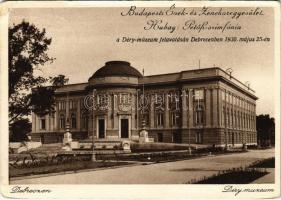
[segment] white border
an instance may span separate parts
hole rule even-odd
[[[115,2],[111,1],[95,2],[90,1],[78,2],[64,2],[60,1],[54,2],[6,2],[2,3],[0,13],[1,32],[0,43],[1,56],[0,63],[0,82],[1,84],[0,109],[1,130],[0,128],[1,150],[1,174],[0,178],[1,184],[1,192],[5,197],[22,198],[64,198],[118,199],[181,199],[206,197],[218,199],[221,198],[235,198],[234,193],[222,193],[223,185],[132,185],[30,185],[34,189],[50,189],[53,191],[49,194],[13,194],[9,193],[12,186],[8,186],[8,142],[7,138],[8,134],[8,120],[7,116],[8,110],[8,87],[4,87],[8,85],[7,52],[8,47],[7,38],[7,28],[1,27],[8,27],[8,8],[54,7],[127,7],[133,4],[137,6],[162,7],[166,7],[175,3],[177,7],[184,6],[191,6],[195,7],[202,6],[246,7],[248,6],[273,7],[275,11],[275,77],[274,76],[275,86],[274,90],[275,98],[276,141],[275,154],[277,163],[275,172],[275,184],[257,184],[237,185],[237,187],[266,188],[275,188],[275,192],[270,194],[266,193],[240,193],[237,198],[272,198],[280,195],[280,13],[279,2],[262,2],[258,1],[242,2],[235,1],[223,2],[207,2],[203,1],[195,2],[180,2],[176,1],[170,2],[166,1],[146,2],[142,1],[128,2]]]

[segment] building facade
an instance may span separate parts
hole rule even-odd
[[[256,97],[251,89],[223,70],[217,67],[192,70],[175,73],[149,76],[144,76],[127,62],[121,61],[112,61],[107,63],[93,74],[86,83],[66,85],[55,92],[55,111],[43,117],[32,114],[32,127],[31,140],[52,143],[62,142],[65,131],[66,123],[69,123],[73,140],[93,139],[100,140],[125,140],[138,141],[140,132],[145,120],[145,127],[150,137],[156,142],[166,142],[217,145],[239,145],[244,144],[253,145],[257,144],[256,127]]]

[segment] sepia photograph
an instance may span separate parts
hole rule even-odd
[[[7,181],[0,184],[8,186],[2,192],[6,196],[19,198],[55,197],[60,189],[63,195],[81,198],[102,198],[92,194],[103,192],[97,188],[113,188],[112,195],[116,194],[115,198],[126,192],[126,186],[149,188],[143,196],[131,195],[133,199],[161,196],[161,190],[168,194],[166,198],[188,198],[189,191],[202,198],[209,195],[222,198],[274,198],[280,195],[280,46],[279,4],[262,2],[254,4],[207,2],[125,2],[54,3],[17,3],[2,3],[1,12],[1,34],[6,36],[6,45],[1,45],[1,50],[7,51],[2,56],[1,70],[7,75],[6,83],[2,80],[4,91],[1,95],[2,108],[6,107],[1,116],[2,124],[6,124],[1,134],[1,144],[9,144],[1,149],[7,152],[7,158],[3,155],[1,167]],[[81,188],[80,194],[65,190],[72,188]],[[93,191],[82,192],[85,187]],[[103,194],[109,199],[111,194]]]

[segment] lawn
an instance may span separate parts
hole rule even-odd
[[[116,154],[115,156],[111,155],[102,155],[96,157],[99,159],[106,160],[110,160],[129,161],[148,162],[166,162],[179,160],[192,159],[197,158],[202,156],[203,155],[198,155],[192,154],[194,155],[189,155],[187,151],[182,151],[178,152],[154,152],[126,154]]]
[[[84,161],[81,161],[77,162],[71,162],[54,165],[50,165],[29,167],[25,167],[21,166],[16,168],[11,166],[9,168],[9,176],[12,177],[16,177],[33,175],[42,174],[54,173],[71,171],[75,171],[85,169],[91,169],[102,168],[106,167],[119,166],[131,164],[132,163],[124,162],[100,162]]]
[[[256,162],[249,166],[252,168],[275,168],[275,158],[271,157],[273,158],[270,158],[262,160]]]
[[[212,177],[201,180],[194,183],[192,184],[246,184],[250,183],[259,178],[269,173],[264,171],[258,171],[253,169],[251,170],[235,170],[220,174],[216,175]]]

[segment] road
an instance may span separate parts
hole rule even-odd
[[[9,184],[179,184],[186,183],[190,180],[210,176],[222,170],[244,166],[261,159],[272,157],[274,157],[274,149],[270,149],[266,150],[250,150],[249,152],[215,156],[210,156],[191,160],[187,160],[163,163],[144,165],[130,166],[118,168],[92,171],[44,177],[18,180],[14,180]]]

